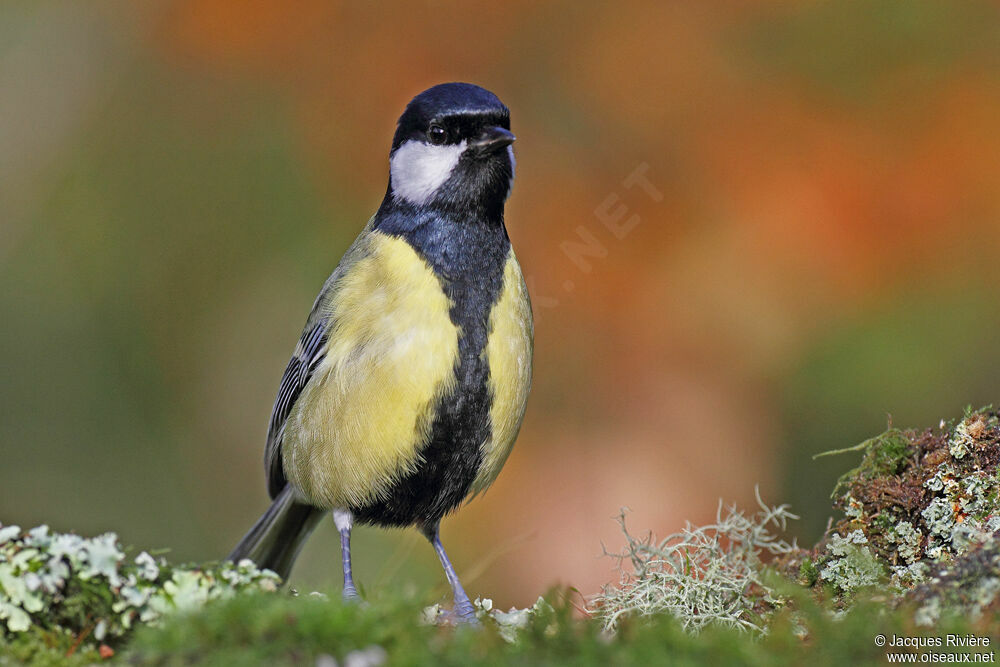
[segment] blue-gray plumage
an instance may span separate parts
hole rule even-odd
[[[532,320],[527,291],[504,225],[503,209],[513,181],[514,161],[508,109],[490,92],[470,84],[452,83],[432,87],[412,100],[398,122],[390,154],[390,180],[382,204],[322,287],[282,379],[268,428],[265,465],[272,505],[229,556],[234,560],[246,557],[287,577],[299,549],[325,511],[332,511],[341,538],[345,597],[356,597],[350,561],[350,532],[354,521],[386,526],[416,525],[431,540],[454,590],[456,615],[469,621],[475,616],[439,539],[440,518],[492,483],[511,450],[522,420],[530,384],[532,348]]]

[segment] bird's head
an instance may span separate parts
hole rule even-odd
[[[511,132],[509,110],[494,94],[478,86],[465,83],[447,83],[435,86],[417,95],[408,105],[399,119],[390,154],[390,179],[388,196],[396,202],[419,207],[434,207],[462,212],[476,210],[500,214],[513,182],[515,160],[511,145],[515,138]]]

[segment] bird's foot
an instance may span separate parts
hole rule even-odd
[[[455,600],[454,609],[447,613],[450,621],[457,625],[480,626],[475,610],[471,602],[466,598],[461,600]]]
[[[441,610],[438,614],[435,623],[439,625],[460,626],[464,627],[477,628],[481,627],[481,623],[475,615],[468,616],[452,610]]]
[[[442,626],[453,626],[480,627],[481,624],[472,606],[456,605],[456,609],[448,609],[444,608],[439,604],[434,604],[424,609],[422,622],[427,625]]]
[[[355,586],[351,583],[344,586],[342,593],[342,597],[344,601],[354,604],[359,603],[362,601]]]

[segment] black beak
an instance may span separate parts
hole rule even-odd
[[[512,144],[515,140],[515,136],[508,130],[498,126],[485,128],[480,136],[476,139],[470,142],[470,147],[479,154],[484,155],[495,153]]]

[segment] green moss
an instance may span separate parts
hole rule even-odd
[[[32,665],[36,667],[90,665],[100,662],[101,657],[96,647],[80,641],[71,633],[60,630],[49,630],[39,627],[34,627],[27,632],[0,638],[0,665]]]
[[[860,477],[867,479],[896,474],[903,468],[913,452],[910,440],[904,432],[895,428],[890,428],[881,434],[852,447],[824,452],[815,456],[816,458],[850,452],[863,451],[864,455],[859,466],[842,475],[838,480],[830,496],[835,499],[841,498],[845,489],[854,480]]]
[[[819,577],[819,570],[812,558],[806,557],[802,562],[799,568],[799,582],[809,587],[815,585]]]
[[[872,476],[892,475],[899,472],[912,452],[910,441],[903,432],[897,429],[890,429],[874,439],[869,449],[869,457]]]
[[[514,644],[506,642],[491,624],[481,629],[428,627],[417,624],[422,605],[419,599],[380,599],[367,607],[309,598],[266,595],[248,595],[210,604],[195,614],[172,617],[160,630],[141,630],[125,658],[144,665],[312,665],[319,656],[329,655],[342,664],[352,652],[378,647],[384,651],[387,665],[516,665],[523,666],[565,664],[585,666],[674,664],[679,665],[730,664],[751,665],[877,665],[885,663],[885,651],[872,643],[875,633],[907,635],[983,632],[982,626],[965,619],[944,618],[932,632],[914,626],[912,609],[893,611],[876,601],[862,600],[846,614],[833,616],[799,590],[793,608],[777,611],[770,632],[762,636],[713,625],[695,635],[683,630],[678,620],[666,615],[624,618],[614,636],[604,632],[598,620],[579,618],[563,591],[548,595],[553,609],[532,619]]]

